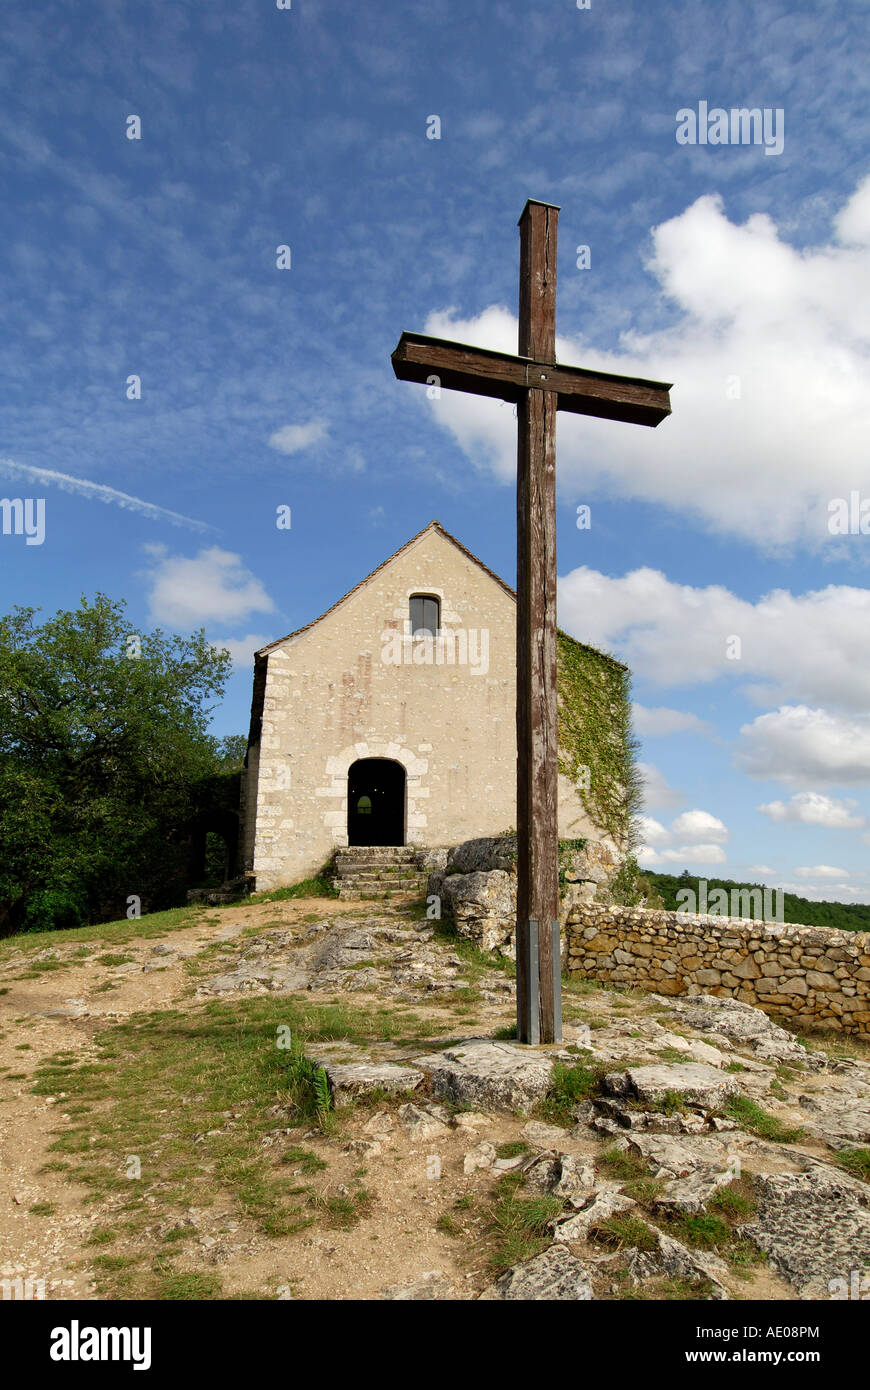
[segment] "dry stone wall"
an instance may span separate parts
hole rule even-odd
[[[567,968],[570,973],[591,979],[673,995],[702,994],[735,998],[781,1016],[797,1027],[839,1028],[846,1032],[870,1035],[870,935],[801,925],[785,925],[711,915],[697,916],[670,911],[579,903],[569,909],[566,925]]]

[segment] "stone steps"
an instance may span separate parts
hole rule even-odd
[[[339,889],[339,897],[344,900],[381,899],[396,897],[423,896],[429,875],[416,867],[417,849],[405,846],[369,847],[349,847],[336,853],[334,886]]]

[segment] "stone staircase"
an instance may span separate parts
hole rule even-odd
[[[336,851],[334,884],[341,900],[380,900],[402,897],[422,897],[426,891],[428,872],[420,869],[417,864],[418,849],[412,846],[390,847],[375,846],[371,847],[354,846]]]

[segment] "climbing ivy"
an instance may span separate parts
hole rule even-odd
[[[575,839],[559,839],[558,844],[558,861],[559,871],[558,878],[560,894],[564,892],[568,882],[568,869],[572,866],[573,853],[584,850],[588,841],[584,838]]]
[[[630,705],[630,672],[613,658],[580,643],[559,630],[557,637],[559,732],[559,770],[573,782],[589,815],[622,848],[632,848],[635,843],[635,818],[640,810],[642,787],[636,763],[637,741],[632,737]]]

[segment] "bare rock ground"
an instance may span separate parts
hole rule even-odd
[[[627,1297],[826,1298],[870,1263],[870,1186],[841,1165],[870,1141],[870,1063],[866,1049],[807,1047],[752,1007],[710,996],[676,999],[578,987],[566,995],[566,1041],[552,1048],[520,1048],[506,1036],[514,1017],[513,982],[504,968],[490,967],[402,907],[349,910],[317,899],[217,909],[158,938],[131,925],[120,946],[70,941],[34,951],[21,941],[4,944],[0,963],[0,1190],[0,1279],[41,1278],[48,1298],[101,1296],[96,1239],[112,1218],[111,1202],[52,1166],[53,1144],[76,1118],[65,1096],[33,1093],[39,1064],[60,1052],[85,1061],[98,1056],[97,1034],[153,1010],[197,1011],[213,1002],[268,998],[413,1013],[419,1037],[355,1040],[339,1037],[306,1046],[311,1061],[325,1070],[340,1127],[319,1133],[276,1108],[275,1127],[258,1141],[278,1164],[301,1145],[324,1167],[322,1201],[348,1200],[364,1178],[369,1201],[349,1225],[301,1224],[297,1233],[264,1235],[233,1191],[219,1183],[181,1217],[164,1212],[155,1190],[153,1225],[129,1239],[129,1249],[171,1235],[178,1265],[191,1275],[218,1270],[224,1295],[312,1299],[603,1299]],[[544,1203],[532,1245],[502,1272],[492,1254],[499,1224],[516,1214],[510,1194]],[[581,1066],[592,1083],[553,1120],[547,1097]],[[729,1217],[727,1249],[706,1222]],[[215,1118],[213,1135],[240,1121],[232,1111]],[[122,1235],[111,1247],[122,1263],[128,1246]]]

